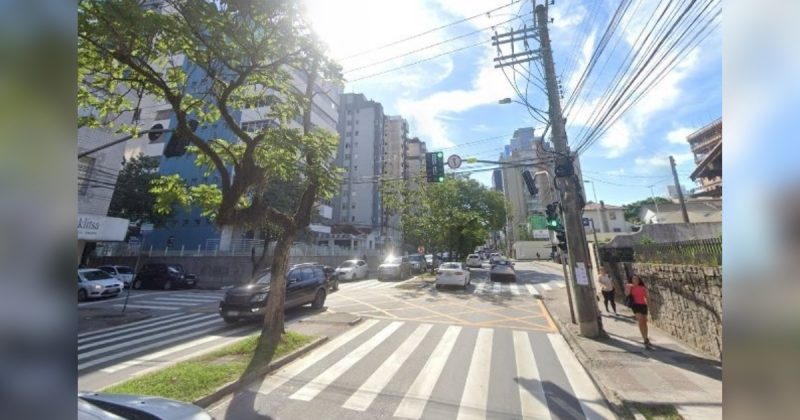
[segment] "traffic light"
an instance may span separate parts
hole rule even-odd
[[[187,134],[176,129],[172,134],[165,147],[163,153],[164,157],[168,158],[182,156],[186,153],[186,148],[190,142]],[[195,132],[199,124],[197,120],[191,119],[189,121],[189,127],[191,132]]]
[[[562,251],[566,251],[567,249],[567,242],[566,235],[564,231],[557,231],[556,234],[556,238],[559,242],[558,246]]]
[[[445,174],[444,171],[444,160],[442,152],[428,152],[426,155],[426,170],[427,182],[443,182]]]
[[[559,231],[563,231],[563,227],[561,223],[560,218],[557,206],[554,202],[553,204],[548,204],[546,208],[546,223],[547,229],[552,230]]]
[[[536,197],[538,193],[538,189],[535,184],[534,179],[530,171],[526,169],[522,172],[522,176],[528,190],[530,194],[534,197]]]

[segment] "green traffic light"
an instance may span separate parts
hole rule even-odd
[[[443,182],[444,178],[445,177],[439,177],[439,182]]]

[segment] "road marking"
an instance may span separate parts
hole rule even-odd
[[[142,320],[121,325],[100,329],[85,332],[85,333],[78,334],[78,343],[86,339],[95,337],[99,334],[102,334],[114,331],[123,330],[135,325],[150,324],[154,324],[169,319],[186,317],[191,315],[182,314],[178,313],[179,314],[171,314],[153,318],[149,318]]]
[[[473,349],[473,353],[457,416],[457,420],[476,419],[486,419],[486,412],[491,369],[493,329],[481,328],[478,333],[477,341]]]
[[[344,404],[343,407],[353,410],[361,411],[365,411],[374,400],[399,370],[408,358],[419,345],[434,325],[430,324],[420,324],[406,341],[390,356],[385,361]]]
[[[502,289],[502,285],[499,283],[495,282],[493,285],[493,289],[492,292],[495,293],[501,293]]]
[[[403,325],[403,322],[396,321],[391,323],[364,343],[348,354],[323,372],[289,397],[291,399],[297,400],[310,401],[354,365],[383,342],[399,328]]]
[[[189,318],[196,318],[200,317],[200,314],[186,314],[180,313],[161,318],[169,318],[169,320],[164,319],[160,319],[156,322],[152,322],[144,325],[140,325],[133,328],[124,328],[117,331],[108,332],[103,334],[94,335],[90,337],[83,338],[78,340],[78,351],[80,351],[81,347],[80,345],[88,341],[93,341],[102,338],[116,335],[120,333],[130,334],[130,333],[141,330],[151,328],[156,328],[161,329],[158,325],[165,325],[164,322],[168,321],[167,326],[171,326],[174,321],[182,321]],[[130,338],[128,335],[124,338]]]
[[[90,361],[78,365],[77,370],[80,371],[93,366],[113,360],[128,356],[134,354],[171,343],[200,335],[206,334],[226,326],[222,324],[219,324],[213,327],[200,330],[187,334],[170,338],[146,345],[137,347],[127,351],[113,354]]]
[[[520,295],[520,291],[518,285],[516,284],[512,284],[510,285],[509,285],[512,295]]]
[[[95,306],[93,305],[105,304],[111,302],[125,299],[128,292],[121,292],[119,297],[97,301],[79,303],[77,307]],[[128,299],[133,299],[142,297],[146,297],[168,293],[171,292],[163,291],[158,292],[135,292],[128,296],[127,295]]]
[[[539,285],[546,291],[548,291],[552,290],[551,286],[545,283]]]
[[[213,299],[209,300],[203,299],[176,298],[156,298],[152,302],[157,304],[163,302],[163,303],[183,305],[209,304],[214,303],[218,303],[220,299]]]
[[[129,340],[115,345],[104,347],[94,350],[78,354],[78,361],[87,359],[92,356],[110,352],[119,349],[132,346],[143,342],[165,337],[171,336],[175,332],[171,330],[169,331],[152,335],[148,335],[140,339],[134,340]],[[221,322],[216,314],[211,314],[203,318],[208,319],[210,316],[216,318],[195,324],[190,327],[184,327],[183,330],[190,329],[194,329]],[[102,344],[106,341],[102,341],[92,344]],[[187,322],[195,322],[198,320],[191,320]]]
[[[128,304],[126,308],[143,309],[163,310],[172,311],[182,309],[175,306],[158,306],[150,304],[151,305],[132,304]],[[115,304],[114,307],[123,307],[123,304]]]
[[[196,346],[220,339],[225,337],[218,335],[214,335],[205,337],[163,350],[132,359],[119,364],[110,366],[101,370],[103,373],[113,373],[131,367],[143,364],[168,355],[186,350]],[[232,335],[249,330],[254,330],[254,326],[246,326],[241,328],[227,332]],[[209,348],[204,348],[201,352],[208,352]]]
[[[533,285],[529,284],[526,284],[525,286],[529,293],[533,296],[541,296],[539,292],[535,289]]]
[[[551,418],[544,391],[541,382],[540,373],[536,364],[534,355],[528,335],[524,332],[515,330],[513,333],[513,341],[516,363],[518,388],[520,397],[521,407],[521,414],[524,419],[549,419]]]
[[[462,329],[460,326],[450,326],[446,331],[434,350],[432,352],[426,363],[407,392],[395,412],[393,416],[406,418],[419,419],[443,370],[449,356]]]
[[[575,397],[579,402],[583,412],[588,420],[614,418],[614,415],[606,405],[603,398],[593,384],[587,373],[583,369],[572,351],[564,339],[560,334],[548,334],[548,337],[558,359],[573,391]]]
[[[266,376],[264,380],[259,386],[258,391],[259,394],[266,395],[280,387],[300,373],[329,355],[361,334],[379,322],[377,319],[370,319],[363,322],[359,325],[328,342],[311,353],[307,356],[293,362],[273,374]]]
[[[126,339],[146,333],[149,333],[189,322],[193,322],[203,318],[208,317],[201,314],[181,314],[181,316],[169,320],[169,323],[163,324],[157,323],[138,326],[134,328],[103,334],[82,339],[78,341],[78,352],[87,345],[92,345],[104,343],[113,340],[108,340],[96,341],[99,339],[124,333],[125,334],[121,337]]]

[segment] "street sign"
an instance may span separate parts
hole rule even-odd
[[[583,225],[583,226],[587,227],[590,226],[591,221],[590,218],[588,218],[584,217],[583,219],[582,217]]]
[[[454,154],[454,155],[449,156],[447,162],[448,166],[452,169],[456,169],[460,167],[462,162],[462,160],[460,156]]]

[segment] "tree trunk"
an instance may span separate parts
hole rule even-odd
[[[271,279],[270,292],[267,299],[266,311],[259,340],[253,356],[245,372],[247,374],[262,366],[267,365],[271,361],[284,330],[284,308],[286,293],[289,251],[294,237],[294,232],[289,229],[285,229],[278,239],[272,261],[271,268]]]
[[[253,254],[251,257],[252,267],[252,271],[251,276],[255,276],[258,272],[264,269],[269,245],[272,238],[269,236],[265,236],[263,249],[260,257],[257,260]]]

